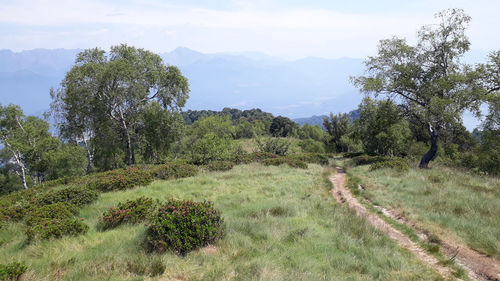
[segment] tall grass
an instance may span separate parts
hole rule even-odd
[[[399,248],[396,243],[369,225],[344,206],[338,205],[327,191],[331,188],[323,177],[323,168],[317,165],[310,165],[308,170],[294,169],[287,166],[271,167],[251,164],[239,166],[228,172],[203,173],[195,177],[169,181],[157,181],[148,186],[124,191],[104,193],[98,201],[82,210],[81,217],[92,227],[87,234],[77,237],[67,237],[59,240],[41,241],[25,246],[22,224],[11,224],[0,230],[0,240],[6,241],[0,248],[0,258],[1,262],[25,261],[29,268],[24,280],[437,280],[438,276],[419,262],[408,252]],[[96,230],[97,217],[110,206],[123,200],[146,196],[162,200],[170,197],[199,200],[209,199],[222,211],[226,224],[226,236],[213,249],[202,249],[181,257],[169,253],[162,255],[147,255],[140,246],[144,238],[145,225],[125,225],[102,233]],[[166,265],[166,271],[162,276],[153,278],[137,274],[137,270],[130,270],[132,265],[158,259]]]
[[[388,169],[370,171],[366,165],[349,169],[349,172],[358,177],[368,187],[362,194],[378,204],[398,209],[402,211],[412,219],[417,221],[435,232],[440,232],[469,245],[477,250],[500,258],[500,178],[480,176],[442,167],[437,167],[433,169],[413,169],[403,173]]]

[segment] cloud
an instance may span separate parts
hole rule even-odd
[[[332,4],[320,6],[326,1],[312,1],[316,4],[308,7],[283,1],[259,0],[227,0],[230,9],[223,9],[203,0],[204,5],[198,5],[193,1],[170,1],[150,0],[142,1],[128,0],[118,1],[72,0],[61,1],[45,0],[5,0],[0,9],[0,36],[9,40],[3,40],[1,48],[23,49],[37,47],[85,47],[96,46],[105,47],[123,42],[134,44],[156,51],[168,51],[178,46],[185,46],[205,52],[230,52],[257,51],[279,56],[296,58],[310,55],[334,58],[343,56],[364,57],[374,53],[378,40],[394,35],[413,38],[421,25],[434,22],[432,13],[451,6],[448,0],[434,1],[428,0],[414,1],[369,12],[347,12],[339,2],[339,9],[331,8]],[[457,0],[453,5],[462,6],[473,18],[469,34],[474,48],[489,50],[500,47],[500,38],[491,36],[491,27],[500,25],[500,18],[495,15],[500,8],[500,2],[484,0],[474,1]],[[32,33],[45,34],[36,40],[37,46],[27,40],[20,40]],[[63,37],[60,33],[69,29],[72,35]],[[355,1],[362,5],[370,5],[370,1]],[[105,38],[95,36],[99,34],[107,34]]]

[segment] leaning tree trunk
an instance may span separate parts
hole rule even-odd
[[[419,168],[428,168],[428,165],[430,161],[434,160],[437,154],[438,146],[438,139],[439,133],[437,128],[433,128],[429,123],[429,127],[428,127],[431,138],[431,146],[429,150],[422,158],[419,165]]]

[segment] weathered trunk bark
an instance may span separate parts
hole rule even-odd
[[[437,154],[438,146],[438,139],[439,133],[437,128],[432,128],[432,127],[429,123],[429,127],[428,127],[431,138],[431,146],[429,150],[422,158],[419,165],[419,168],[428,168],[428,165],[430,161],[434,160]]]

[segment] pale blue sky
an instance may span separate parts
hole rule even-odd
[[[104,48],[121,43],[127,43],[159,52],[169,51],[179,46],[183,46],[203,52],[233,52],[256,51],[286,58],[297,58],[309,56],[336,58],[345,56],[362,58],[374,53],[378,40],[394,35],[402,36],[414,41],[416,31],[421,25],[434,23],[433,14],[440,10],[454,7],[463,8],[473,19],[468,33],[472,42],[472,47],[479,55],[500,47],[500,37],[496,36],[500,25],[500,18],[496,15],[500,8],[500,0],[479,0],[475,1],[425,0],[332,1],[322,0],[311,1],[287,0],[223,0],[219,1],[197,0],[0,0],[0,49],[12,49],[17,51],[36,48],[85,48],[98,46]]]

